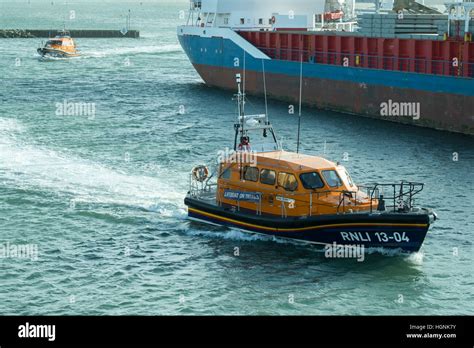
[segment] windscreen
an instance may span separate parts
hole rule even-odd
[[[320,176],[317,172],[311,172],[309,173],[305,173],[300,175],[300,178],[304,188],[309,189],[318,189],[324,187],[324,184]]]

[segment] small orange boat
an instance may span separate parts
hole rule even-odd
[[[206,166],[196,166],[191,173],[191,186],[185,201],[190,219],[239,229],[243,231],[323,245],[362,245],[369,248],[398,249],[411,252],[418,251],[422,245],[430,225],[437,217],[433,210],[414,206],[414,197],[423,190],[423,183],[406,182],[384,184],[376,183],[364,186],[355,184],[345,167],[324,158],[285,151],[281,148],[267,115],[244,115],[245,94],[241,92],[241,79],[238,74],[238,119],[234,126],[235,131],[234,150],[220,155],[215,173],[211,173]],[[263,134],[263,142],[253,141]]]
[[[38,48],[37,51],[40,56],[44,58],[63,58],[78,57],[79,55],[74,41],[71,37],[68,31],[63,30],[59,32],[54,38],[50,38],[43,47]]]

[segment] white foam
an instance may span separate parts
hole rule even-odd
[[[202,236],[206,237],[224,239],[228,240],[243,241],[272,241],[275,239],[270,236],[267,236],[255,234],[246,233],[238,230],[232,229],[227,229],[223,226],[224,231],[219,231],[197,230],[193,229],[188,231],[189,234],[195,236]]]
[[[128,47],[108,48],[101,50],[90,50],[85,49],[81,52],[84,56],[95,57],[99,58],[100,57],[112,56],[123,55],[148,54],[155,53],[161,53],[178,52],[182,50],[180,45],[176,44],[168,44],[170,45],[152,46],[144,46]]]
[[[23,131],[24,127],[15,120],[0,118],[0,178],[5,184],[23,188],[41,188],[60,194],[65,194],[76,202],[83,202],[128,205],[141,207],[170,216],[177,213],[183,216],[183,190],[176,187],[171,182],[155,177],[136,175],[130,175],[122,173],[95,162],[65,153],[61,153],[47,148],[22,142],[16,138],[15,133]],[[161,175],[159,177],[167,178],[169,176]]]
[[[412,253],[405,258],[405,260],[412,264],[419,266],[420,266],[423,264],[424,254],[422,251],[420,251]]]
[[[406,253],[400,248],[393,249],[389,249],[381,247],[369,247],[371,248],[366,248],[366,253],[370,255],[371,254],[381,254],[385,256],[396,256],[405,255]]]
[[[280,244],[303,245],[310,246],[310,244],[295,240],[284,238],[280,238],[273,236],[249,232],[245,232],[239,229],[231,227],[230,228],[222,227],[222,231],[217,230],[213,231],[205,230],[190,230],[187,232],[191,235],[225,239],[227,240],[244,241],[252,242],[255,241],[274,242]]]
[[[0,118],[0,132],[5,133],[13,136],[13,132],[22,132],[24,131],[24,127],[15,119],[9,118]],[[3,137],[0,137],[0,141],[1,141]]]

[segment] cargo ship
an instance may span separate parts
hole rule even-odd
[[[356,4],[330,0],[191,0],[187,23],[176,28],[180,44],[204,82],[209,86],[232,90],[236,73],[242,73],[246,94],[263,95],[265,80],[267,96],[290,102],[301,100],[306,105],[329,110],[459,133],[474,135],[474,43],[471,36],[474,31],[474,2],[460,2],[446,3],[446,14],[411,0],[395,0],[387,10],[379,9],[365,13],[356,12]],[[300,97],[300,83],[305,87]]]

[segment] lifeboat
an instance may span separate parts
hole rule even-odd
[[[79,55],[74,41],[71,37],[68,31],[63,30],[58,33],[54,38],[50,38],[43,47],[38,48],[37,51],[40,56],[44,58],[63,58],[78,57]]]
[[[241,90],[241,77],[237,75],[238,95],[238,116],[235,125],[234,150],[222,152],[213,173],[204,165],[196,166],[191,172],[190,188],[185,200],[190,219],[217,225],[240,229],[247,232],[321,245],[359,245],[369,248],[398,249],[413,253],[420,249],[430,226],[436,219],[436,214],[432,210],[414,206],[414,197],[423,190],[424,184],[406,181],[395,183],[375,183],[367,185],[356,185],[344,166],[321,157],[306,155],[299,153],[284,151],[266,114],[258,115],[244,115],[245,95]]]

